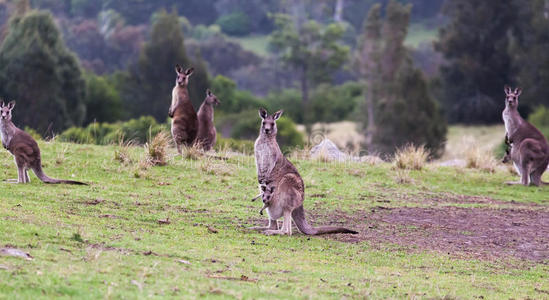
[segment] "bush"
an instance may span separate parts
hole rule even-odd
[[[257,110],[249,110],[241,113],[228,115],[218,118],[217,126],[218,128],[218,132],[229,132],[232,139],[241,139],[254,140],[258,137],[261,122]],[[287,151],[293,148],[299,147],[303,147],[304,143],[304,135],[298,131],[294,122],[290,119],[284,116],[277,121],[278,134],[277,139],[282,151]]]
[[[538,106],[534,111],[528,118],[528,121],[531,123],[543,133],[546,138],[549,137],[549,108],[548,108],[544,106]]]
[[[143,144],[146,142],[149,135],[155,136],[163,130],[167,130],[167,124],[158,124],[154,118],[149,116],[144,116],[137,119],[133,119],[126,122],[108,123],[93,123],[84,128],[74,127],[68,129],[58,136],[61,141],[79,143],[97,144],[102,145],[118,143],[122,140],[125,141],[132,141],[139,144]]]
[[[276,111],[280,109],[284,109],[284,115],[289,118],[291,118],[294,122],[302,124],[304,122],[302,105],[302,101],[301,92],[295,89],[285,89],[285,90],[269,93],[266,98],[267,106],[268,111]]]
[[[230,138],[217,137],[217,141],[215,146],[215,150],[219,152],[220,151],[224,151],[229,150],[238,152],[246,154],[250,154],[254,153],[254,142],[250,140],[242,140]]]
[[[269,93],[266,98],[269,111],[275,111],[280,109],[284,109],[285,115],[298,123],[334,122],[353,119],[353,114],[357,109],[358,105],[363,99],[362,93],[363,85],[357,82],[349,82],[336,86],[324,84],[319,86],[311,92],[310,102],[307,108],[306,121],[302,104],[301,92],[294,89],[287,89],[273,93]]]
[[[251,32],[251,28],[248,16],[241,12],[235,12],[221,17],[215,22],[220,26],[222,31],[228,35],[241,36],[247,35]]]
[[[104,77],[91,74],[86,74],[86,95],[85,99],[86,109],[85,125],[95,121],[100,122],[113,122],[120,119],[123,114],[122,101],[117,89],[115,88],[114,84],[110,82]]]
[[[425,148],[424,146],[415,146],[411,144],[397,150],[395,154],[394,159],[395,166],[399,169],[418,170],[422,170],[429,156],[429,152]]]
[[[97,142],[96,141],[90,133],[90,131],[85,128],[75,127],[71,127],[58,136],[58,139],[63,142],[69,142],[83,144],[94,144]]]
[[[320,122],[336,122],[350,119],[352,114],[356,109],[359,103],[363,98],[362,93],[363,89],[363,85],[357,82],[348,82],[340,86],[323,85],[319,86],[313,93],[308,111],[307,117],[311,123]]]
[[[233,113],[251,109],[256,109],[265,105],[265,103],[247,91],[236,90],[236,83],[229,78],[218,74],[212,81],[212,92],[220,99],[221,103],[218,109],[220,111]]]

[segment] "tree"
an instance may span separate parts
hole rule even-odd
[[[208,87],[208,77],[203,62],[199,59],[191,62],[186,53],[183,41],[183,35],[177,14],[164,11],[157,16],[151,30],[150,39],[145,44],[136,63],[129,67],[129,75],[121,75],[118,80],[121,85],[121,94],[126,106],[130,109],[132,116],[151,115],[162,123],[167,117],[167,112],[171,99],[171,92],[175,83],[175,63],[179,64],[186,68],[193,66],[195,69],[189,84],[189,95],[196,109],[205,97],[205,92]]]
[[[15,122],[22,126],[29,126],[44,134],[50,134],[54,131],[58,132],[68,127],[82,124],[85,114],[84,96],[85,92],[85,86],[80,67],[76,56],[67,49],[56,26],[50,13],[37,11],[32,11],[22,16],[16,16],[10,21],[10,25],[6,39],[0,48],[0,94],[6,99],[16,100],[19,108],[14,115]]]
[[[532,0],[520,5],[519,15],[511,44],[511,50],[514,60],[514,66],[516,70],[517,84],[523,88],[520,109],[527,112],[532,111],[541,104],[549,107],[549,99],[547,96],[547,86],[549,86],[549,30],[548,2],[544,0]]]
[[[104,77],[95,75],[90,73],[86,75],[86,95],[85,99],[86,107],[86,116],[84,124],[86,125],[93,122],[115,122],[121,119],[123,115],[123,111],[121,99],[118,91],[110,81]]]
[[[398,148],[410,143],[426,146],[434,157],[440,155],[444,145],[444,139],[446,132],[446,124],[439,110],[437,103],[430,95],[422,72],[413,66],[408,49],[403,45],[407,32],[411,6],[405,6],[393,0],[389,2],[386,8],[385,19],[382,19],[381,5],[374,5],[369,12],[363,28],[363,32],[358,42],[358,47],[355,55],[357,71],[364,83],[364,102],[362,111],[365,116],[363,120],[366,134],[366,146],[368,150],[385,154],[391,154]]]
[[[281,58],[284,63],[299,73],[303,107],[305,109],[308,107],[310,83],[314,85],[324,82],[329,82],[333,73],[339,69],[348,58],[349,47],[339,44],[344,32],[343,27],[339,24],[331,24],[327,26],[323,26],[314,21],[310,21],[306,22],[301,25],[297,22],[292,22],[291,16],[278,14],[275,19],[276,29],[272,34],[270,38],[270,44],[272,48]],[[305,121],[308,122],[314,121],[306,118]]]
[[[436,49],[442,53],[447,63],[440,69],[445,112],[450,122],[479,123],[485,123],[500,122],[504,103],[502,96],[502,86],[513,83],[512,76],[512,59],[508,52],[510,31],[516,20],[518,8],[515,1],[488,0],[484,1],[466,0],[449,0],[443,11],[450,19],[449,23],[440,30]]]

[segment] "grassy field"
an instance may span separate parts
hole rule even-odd
[[[422,24],[410,24],[409,32],[406,38],[405,43],[406,46],[414,48],[418,47],[421,43],[426,42],[430,42],[434,41],[437,37],[437,29],[429,28]],[[268,56],[268,39],[269,39],[267,35],[252,35],[254,36],[236,37],[230,37],[230,40],[239,43],[245,50],[251,51],[260,56]]]
[[[416,48],[422,43],[428,43],[432,42],[437,39],[438,30],[435,28],[430,28],[420,23],[412,24],[411,23],[408,34],[405,41],[405,45],[409,47]]]
[[[390,164],[373,165],[363,164],[324,163],[305,160],[294,161],[306,183],[305,209],[314,224],[342,224],[360,230],[359,236],[342,235],[310,237],[297,233],[292,236],[265,236],[245,228],[262,224],[264,219],[257,214],[262,204],[248,200],[257,192],[254,161],[251,156],[232,156],[227,161],[211,159],[189,160],[172,156],[167,166],[140,169],[138,161],[144,148],[134,147],[130,149],[134,162],[124,165],[114,159],[115,146],[98,146],[40,142],[46,174],[54,177],[87,181],[91,186],[45,185],[31,175],[31,185],[18,185],[1,182],[2,196],[0,202],[0,248],[17,248],[32,255],[32,260],[0,255],[0,298],[34,299],[39,298],[156,298],[171,297],[313,299],[334,298],[419,298],[548,299],[549,293],[547,238],[549,207],[549,188],[541,188],[503,185],[503,181],[517,179],[509,173],[501,171],[491,174],[469,169],[429,166],[424,171],[404,171],[392,169]],[[505,236],[513,234],[506,225],[516,228],[538,228],[522,235],[537,242],[535,258],[520,250],[522,245],[506,244]],[[474,219],[453,231],[450,224],[435,226],[437,222],[467,219],[479,211],[494,217],[492,226],[479,233],[469,225],[479,221]],[[16,177],[16,169],[10,155],[3,150],[0,159],[2,180]],[[511,223],[499,213],[519,213],[540,217],[533,225],[527,218]],[[433,213],[427,218],[396,218],[419,210]],[[439,236],[440,232],[457,239],[456,246],[442,245],[448,238]],[[435,217],[447,212],[456,212],[455,217]],[[491,235],[502,237],[492,242]],[[436,223],[423,224],[428,219]]]
[[[266,35],[252,35],[254,36],[238,37],[230,37],[230,40],[234,41],[240,44],[244,49],[252,52],[260,56],[268,56],[268,43],[269,37]]]

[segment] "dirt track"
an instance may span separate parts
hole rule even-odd
[[[366,211],[358,211],[350,216],[338,211],[328,214],[318,207],[307,212],[314,224],[346,226],[360,231],[359,235],[332,235],[326,237],[345,242],[360,242],[365,241],[379,249],[390,244],[403,246],[411,251],[423,250],[444,252],[453,256],[475,258],[491,260],[501,258],[513,258],[530,261],[549,263],[549,206],[511,202],[503,202],[483,197],[474,197],[442,195],[425,199],[429,207],[400,207],[392,208],[379,206]],[[452,205],[464,203],[471,204],[479,204],[483,207],[460,207]],[[503,208],[484,207],[488,204]]]

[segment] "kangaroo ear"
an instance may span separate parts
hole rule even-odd
[[[275,113],[273,115],[274,120],[278,120],[282,115],[283,114],[283,110],[280,110]]]
[[[176,73],[182,73],[183,71],[180,65],[178,64],[176,64],[175,69]]]
[[[259,110],[259,114],[262,119],[268,118],[267,117],[268,115],[266,110],[264,108],[260,108]]]
[[[515,94],[517,97],[521,95],[520,94],[522,93],[522,88],[516,88],[515,90]]]
[[[8,103],[8,107],[11,111],[13,109],[16,103],[16,102],[12,100],[13,101],[11,101]]]
[[[189,76],[190,75],[193,73],[194,69],[195,68],[191,67],[185,71],[185,75]]]
[[[504,88],[505,93],[508,95],[510,92],[511,94],[511,88],[507,85],[505,85]]]
[[[212,96],[212,93],[210,89],[207,89],[206,92],[207,97],[208,96]]]
[[[272,194],[272,191],[273,193],[276,187],[275,186],[271,186],[270,190]]]
[[[264,191],[266,190],[266,186],[265,185],[261,185],[261,190]]]

